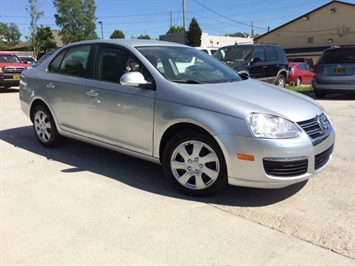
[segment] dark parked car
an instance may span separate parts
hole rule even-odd
[[[316,65],[314,69],[315,71],[315,75],[312,83],[314,91],[317,97],[325,97],[326,94],[333,93],[355,93],[355,46],[349,46],[345,47],[333,47],[328,49],[323,52]]]
[[[308,65],[309,64],[301,63],[290,63],[289,66],[289,76],[287,82],[291,84],[296,84],[294,85],[299,86],[302,84],[311,84],[314,75],[313,68]]]
[[[238,72],[241,76],[254,78],[284,87],[288,76],[288,61],[283,48],[277,45],[265,44],[249,44],[247,45],[234,45],[222,47],[218,49],[214,56],[228,65]]]

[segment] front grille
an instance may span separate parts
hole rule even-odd
[[[298,122],[298,124],[310,138],[314,147],[323,141],[328,138],[332,131],[331,123],[330,122],[324,113],[320,115],[308,120],[300,122]]]
[[[5,73],[22,73],[22,71],[26,68],[22,67],[5,67],[4,72]]]
[[[331,155],[333,151],[333,145],[325,151],[315,156],[315,170],[317,170],[323,166],[328,162]]]
[[[316,138],[320,136],[324,133],[321,129],[319,123],[318,123],[316,118],[314,118],[312,119],[300,122],[298,124],[312,139]]]
[[[268,175],[280,177],[292,177],[302,175],[306,173],[307,171],[308,164],[308,160],[307,158],[303,158],[292,160],[286,160],[270,159],[264,158],[263,161],[265,171]]]

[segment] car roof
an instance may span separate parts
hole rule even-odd
[[[170,42],[155,40],[151,40],[131,39],[110,39],[106,40],[100,39],[96,39],[98,40],[94,40],[82,41],[69,44],[66,47],[74,45],[83,44],[112,44],[120,45],[126,47],[147,46],[158,46],[156,45],[163,46],[172,46],[176,47],[177,46],[184,47],[188,47],[188,46],[181,44]]]

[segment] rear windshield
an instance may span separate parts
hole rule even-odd
[[[320,64],[335,63],[355,63],[355,49],[332,49],[334,50],[329,50],[324,52],[320,59],[318,63]]]

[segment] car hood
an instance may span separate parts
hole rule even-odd
[[[248,79],[249,80],[218,84],[176,84],[177,88],[170,90],[166,95],[166,100],[222,113],[244,119],[250,112],[259,112],[271,114],[286,118],[294,122],[304,121],[312,118],[322,112],[321,106],[315,101],[309,97],[296,92],[259,81]]]
[[[8,62],[4,63],[0,63],[0,67],[20,67],[29,68],[30,66],[30,65],[22,63]]]

